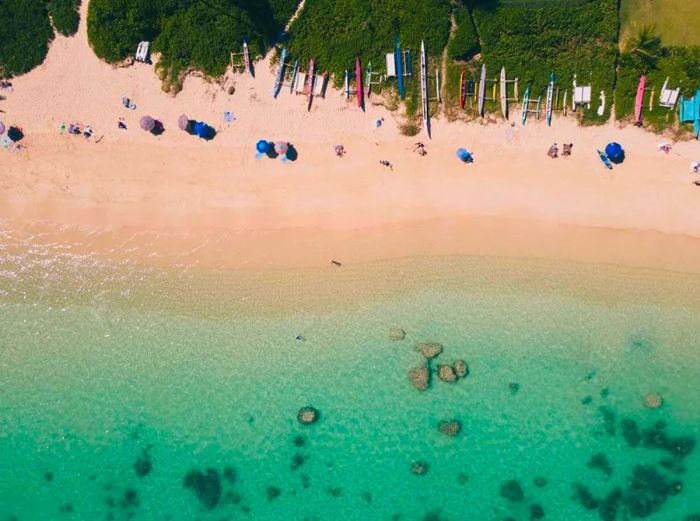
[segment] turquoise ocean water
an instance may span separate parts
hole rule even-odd
[[[699,276],[693,275],[553,262],[460,258],[403,259],[352,267],[260,273],[173,268],[168,270],[115,265],[52,248],[3,252],[0,274],[0,521],[83,520],[470,520],[684,520],[700,514],[700,450],[694,445],[700,429]],[[430,389],[421,393],[410,386],[406,372],[423,362],[412,346],[426,340],[445,345],[437,363],[467,360],[471,374],[454,384],[433,379]],[[308,404],[320,410],[320,420],[310,427],[297,424],[297,411]],[[438,431],[438,421],[458,419],[464,427],[457,437],[448,437]],[[650,391],[663,395],[663,408],[645,409],[642,398]],[[406,329],[404,341],[389,341],[391,327]],[[412,474],[411,465],[418,461],[428,464],[425,475]]]

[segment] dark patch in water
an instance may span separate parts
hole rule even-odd
[[[249,425],[253,425],[255,421],[255,418],[253,416],[249,416],[247,420],[247,421]]]
[[[305,457],[300,453],[296,453],[292,458],[292,462],[290,466],[291,470],[295,471],[301,466],[305,463]]]
[[[523,501],[524,497],[524,493],[521,486],[517,480],[509,480],[501,484],[500,493],[501,497],[513,502],[518,502]]]
[[[465,473],[464,472],[460,472],[457,477],[457,483],[462,486],[466,484],[469,480],[469,476]]]
[[[598,509],[599,517],[604,521],[615,521],[620,503],[623,497],[623,492],[620,487],[616,487],[601,501]]]
[[[598,409],[602,416],[603,416],[604,428],[605,431],[609,436],[614,437],[616,432],[615,425],[615,413],[608,407],[604,406],[600,406]]]
[[[604,399],[608,397],[610,392],[608,388],[603,388],[600,392],[600,397]]]
[[[693,514],[687,515],[684,519],[684,521],[700,521],[700,513],[696,513],[698,514]]]
[[[48,472],[47,470],[44,475],[44,480],[47,482],[52,482],[54,478],[54,476],[52,472]]]
[[[105,505],[109,508],[116,508],[117,504],[115,498],[111,496],[107,496],[105,499]]]
[[[647,517],[658,511],[669,496],[675,495],[681,492],[682,488],[681,482],[677,481],[670,482],[651,465],[636,465],[628,486],[624,493],[623,504],[631,517]]]
[[[302,435],[296,435],[294,439],[294,445],[297,447],[303,447],[306,443],[306,438]]]
[[[536,487],[541,488],[547,486],[548,482],[547,478],[542,476],[537,476],[539,477],[534,478],[533,483]]]
[[[222,474],[223,478],[231,484],[234,484],[237,480],[237,473],[236,469],[232,466],[229,466],[225,467]]]
[[[590,510],[594,510],[598,508],[599,503],[588,488],[585,486],[577,483],[573,483],[572,485],[574,489],[574,499],[579,501],[583,507]]]
[[[123,496],[118,505],[123,509],[129,509],[138,507],[139,503],[138,494],[136,490],[132,488],[126,488]]]
[[[268,501],[272,501],[278,498],[281,494],[281,489],[275,486],[268,486],[266,490],[266,496]]]
[[[208,510],[215,508],[218,504],[221,496],[221,484],[219,474],[215,469],[209,468],[204,473],[194,470],[190,471],[184,478],[184,487],[192,489],[200,503]]]
[[[638,446],[641,440],[641,434],[636,422],[630,419],[622,419],[621,421],[622,433],[623,437],[629,446],[634,448]]]
[[[398,514],[393,514],[391,518],[392,521],[400,521],[402,517],[402,514],[400,514],[396,513]]]
[[[601,470],[606,476],[606,477],[611,475],[613,471],[612,467],[607,457],[602,453],[597,453],[592,456],[587,465],[589,467],[595,469]]]
[[[660,466],[678,475],[685,473],[686,469],[678,459],[664,459],[659,462]]]
[[[683,458],[691,453],[694,449],[696,443],[694,438],[689,436],[683,436],[672,438],[667,436],[664,431],[665,425],[664,423],[661,429],[656,426],[642,430],[641,436],[644,448],[653,449],[666,450],[674,456]]]
[[[597,371],[594,370],[590,372],[583,378],[587,381],[591,381],[596,375]]]
[[[366,503],[370,504],[372,501],[372,495],[370,492],[366,491],[362,493],[362,498]]]
[[[227,491],[224,495],[223,501],[227,503],[233,504],[236,505],[240,504],[242,500],[242,496],[238,493],[234,491]]]
[[[243,506],[241,506],[241,511],[247,514],[249,514],[251,512],[251,508],[249,506],[245,505]]]
[[[138,477],[143,478],[151,472],[152,468],[152,462],[150,452],[150,446],[147,448],[142,450],[141,454],[133,466],[135,472]]]
[[[628,345],[629,348],[634,351],[651,351],[652,347],[652,343],[649,339],[639,335],[634,335],[629,338]]]
[[[542,506],[538,504],[533,504],[531,505],[530,506],[530,520],[542,519],[543,518],[545,514],[544,510]]]
[[[512,382],[508,384],[509,390],[511,395],[513,395],[517,394],[520,389],[520,384],[515,382]]]
[[[581,400],[581,402],[583,405],[587,405],[591,404],[593,400],[592,396],[588,395]]]
[[[59,512],[64,514],[69,513],[73,513],[74,509],[73,505],[71,503],[67,503],[65,504],[60,506],[59,508]]]
[[[337,487],[332,487],[327,489],[327,493],[331,496],[336,498],[341,496],[342,494],[342,489]]]
[[[300,476],[302,483],[303,488],[308,489],[310,486],[310,477],[307,475],[302,473]]]
[[[431,511],[426,513],[423,518],[423,521],[448,521],[447,518],[442,516],[441,510],[437,510]]]

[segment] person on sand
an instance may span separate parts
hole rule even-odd
[[[566,157],[571,156],[573,145],[572,143],[568,143],[570,144],[565,144],[563,145],[562,156]]]
[[[657,145],[658,150],[667,154],[671,151],[672,147],[672,145],[668,143],[661,143]]]
[[[345,150],[343,145],[335,145],[334,149],[337,156],[339,157],[343,157],[345,153]]]
[[[691,173],[696,174],[700,173],[700,161],[693,161],[690,166],[691,172]]]
[[[123,130],[127,130],[127,128],[124,118],[119,118],[118,123],[118,129]]]
[[[556,143],[554,143],[549,149],[547,153],[547,154],[550,158],[554,159],[558,157],[558,147]]]
[[[86,126],[83,132],[83,134],[85,138],[89,138],[92,136],[93,132],[92,128],[88,125],[89,126]]]
[[[415,151],[420,155],[423,156],[427,155],[427,151],[425,149],[425,145],[421,142],[415,143],[414,150]]]
[[[385,160],[380,160],[379,163],[383,166],[387,167],[391,170],[393,170],[393,166],[389,161]]]

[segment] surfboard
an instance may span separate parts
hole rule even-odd
[[[481,70],[479,86],[478,93],[478,111],[483,118],[484,114],[485,95],[486,85],[486,67],[484,63]]]

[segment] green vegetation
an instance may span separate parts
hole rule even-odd
[[[288,46],[291,55],[303,62],[313,57],[320,68],[334,74],[336,86],[342,82],[344,71],[352,68],[356,55],[361,55],[365,64],[372,62],[376,68],[384,68],[386,52],[393,52],[395,34],[399,32],[402,48],[413,51],[415,69],[417,63],[421,40],[425,40],[427,52],[434,56],[439,56],[447,43],[450,27],[450,0],[328,0],[307,0],[304,9],[292,26]]]
[[[181,73],[194,68],[210,76],[223,74],[229,61],[229,52],[240,51],[243,41],[248,40],[252,55],[262,55],[280,34],[288,18],[296,9],[296,0],[275,0],[271,2],[256,0],[157,0],[146,2],[139,0],[92,0],[89,7],[88,20],[88,36],[95,53],[101,58],[109,62],[117,62],[133,54],[140,41],[152,41],[152,51],[162,53],[158,65],[159,71],[167,86],[178,88]]]
[[[486,64],[490,79],[494,78],[502,66],[506,67],[509,78],[519,77],[522,92],[529,83],[535,96],[544,95],[549,79],[549,74],[554,71],[563,97],[563,91],[568,89],[571,95],[573,75],[577,74],[579,84],[591,84],[594,92],[604,91],[611,95],[615,84],[615,67],[617,56],[618,19],[617,0],[590,0],[562,5],[560,1],[546,8],[541,3],[524,2],[501,4],[495,1],[474,0],[472,14],[481,43],[481,62]],[[608,120],[610,104],[608,102],[605,114],[600,118],[593,109],[583,112],[584,122],[602,122]],[[475,74],[479,67],[472,67]],[[495,102],[490,108],[495,109]]]
[[[635,36],[642,27],[654,23],[664,46],[689,46],[700,45],[700,3],[696,0],[622,0],[620,16],[621,20],[621,39],[623,46],[629,38]]]
[[[27,72],[44,61],[48,50],[49,43],[54,39],[54,32],[49,19],[49,13],[58,31],[67,36],[74,34],[77,29],[79,17],[77,10],[78,0],[1,0],[0,8],[0,77],[9,77]]]
[[[50,16],[56,31],[66,36],[72,36],[77,32],[79,23],[79,12],[80,0],[49,0],[48,8]]]
[[[456,26],[456,28],[448,44],[448,58],[455,60],[470,60],[480,49],[480,44],[476,29],[472,20],[471,14],[467,8],[462,6],[455,10],[453,15]]]

